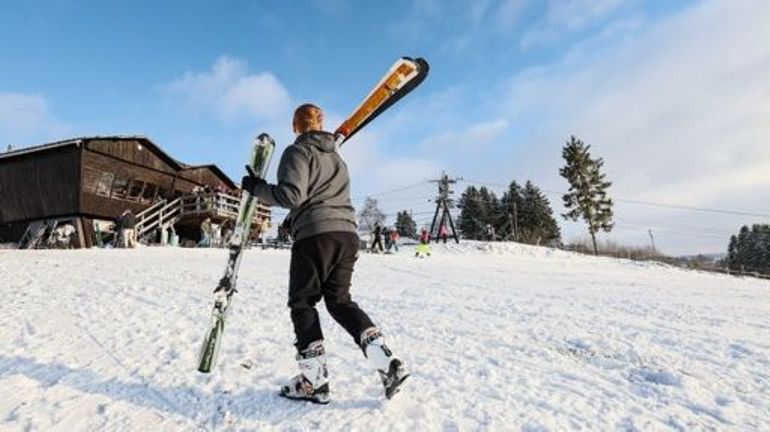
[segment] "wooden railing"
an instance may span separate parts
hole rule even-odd
[[[160,201],[137,215],[137,222],[135,227],[137,239],[141,239],[146,235],[152,233],[154,229],[161,228],[166,228],[178,221],[181,216],[181,206],[182,198],[180,197],[168,202],[165,199]]]
[[[237,217],[241,198],[226,194],[217,192],[213,193],[189,195],[183,196],[181,205],[182,211],[182,215],[195,214],[224,217],[230,219],[236,219]],[[270,208],[260,204],[257,208],[254,215],[254,220],[265,218],[270,218]]]
[[[135,228],[137,239],[141,239],[150,234],[159,227],[164,229],[174,224],[184,217],[190,215],[204,217],[215,217],[233,220],[237,218],[241,198],[223,193],[214,192],[182,196],[170,201],[164,199],[154,204],[136,215],[136,224]],[[269,218],[271,213],[269,207],[259,204],[255,212],[253,222],[257,223],[260,219]]]

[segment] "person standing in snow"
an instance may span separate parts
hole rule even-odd
[[[200,226],[201,238],[197,244],[198,247],[211,247],[211,234],[212,226],[211,219],[207,217],[202,221]]]
[[[395,248],[395,251],[398,252],[398,244],[397,244],[400,238],[400,236],[396,228],[394,226],[390,231],[388,235],[389,241],[389,245],[386,252],[390,252],[390,248]]]
[[[294,112],[293,129],[298,138],[283,152],[277,173],[277,184],[268,184],[263,180],[248,175],[243,178],[241,186],[267,205],[289,208],[288,224],[293,240],[289,280],[289,306],[296,339],[295,345],[300,373],[281,389],[280,395],[288,398],[323,403],[329,403],[329,382],[323,336],[316,305],[323,297],[328,312],[351,336],[380,374],[387,398],[392,396],[403,381],[409,376],[403,363],[387,346],[380,331],[365,312],[352,300],[350,292],[351,279],[358,253],[359,239],[356,230],[355,213],[351,203],[348,168],[337,151],[334,134],[323,131],[323,112],[313,104],[303,104]]]
[[[132,248],[136,247],[136,239],[135,230],[136,220],[134,214],[128,209],[123,212],[122,218],[122,229],[121,235],[123,242],[123,248]]]
[[[430,244],[430,235],[427,230],[423,228],[419,237],[419,243],[416,248],[415,257],[427,256],[431,255],[430,247],[429,242]]]
[[[384,251],[387,252],[390,248],[390,240],[389,231],[387,227],[383,226],[380,231],[382,240],[383,240]]]
[[[447,242],[448,232],[445,222],[442,222],[439,229],[439,237],[442,239],[444,244],[448,243]]]
[[[494,241],[496,238],[494,227],[490,224],[486,224],[486,231],[487,239],[490,241]]]
[[[382,236],[382,232],[379,223],[376,223],[374,228],[372,232],[373,240],[371,247],[371,250],[376,253],[383,252]]]
[[[115,219],[114,230],[113,247],[118,248],[123,247],[123,241],[122,237],[123,231],[123,225],[124,213],[122,213]]]

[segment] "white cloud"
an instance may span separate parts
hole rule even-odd
[[[4,151],[7,144],[34,144],[66,133],[70,128],[54,117],[50,111],[48,101],[43,95],[6,92],[0,94],[0,141]]]
[[[613,25],[617,31],[604,32],[579,44],[559,62],[524,71],[512,80],[510,94],[501,110],[507,113],[513,129],[533,124],[539,125],[526,139],[527,145],[517,155],[525,155],[530,162],[524,167],[525,173],[535,179],[546,177],[546,187],[559,188],[564,181],[555,175],[561,163],[559,149],[566,138],[574,132],[593,146],[594,154],[605,158],[609,178],[614,181],[613,193],[619,196],[678,204],[752,210],[767,213],[770,200],[770,80],[770,2],[713,0],[700,3],[678,14],[652,22],[636,23],[629,27]],[[625,212],[637,212],[632,206],[624,206]]]
[[[622,6],[633,1],[625,0],[550,0],[545,14],[542,19],[531,27],[521,39],[521,46],[526,48],[554,40],[561,36],[586,29],[609,17]]]
[[[224,121],[247,120],[270,120],[285,115],[291,105],[291,99],[288,92],[278,78],[269,72],[250,73],[247,64],[244,60],[224,56],[215,61],[210,71],[202,72],[188,72],[183,76],[164,86],[168,93],[182,98],[192,109],[202,109],[213,113]]]
[[[488,121],[484,121],[476,123],[466,124],[459,128],[437,135],[432,136],[425,140],[421,145],[423,149],[429,152],[444,152],[456,157],[460,156],[463,162],[469,162],[468,158],[475,154],[487,158],[489,153],[483,155],[482,150],[491,150],[491,147],[496,141],[506,130],[509,124],[508,120],[501,118]]]

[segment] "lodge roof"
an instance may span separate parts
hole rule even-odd
[[[67,146],[77,146],[85,142],[98,140],[117,141],[139,141],[144,146],[157,155],[175,169],[179,170],[183,169],[183,164],[174,159],[161,149],[147,137],[139,135],[112,135],[110,136],[100,136],[78,137],[35,146],[27,147],[16,150],[0,153],[0,159],[10,158],[22,155],[44,151]]]
[[[4,152],[0,152],[0,160],[13,158],[19,156],[40,152],[68,146],[78,146],[86,142],[99,140],[114,141],[138,141],[146,148],[154,153],[175,170],[183,171],[204,168],[210,169],[227,182],[229,187],[236,188],[235,183],[222,171],[215,164],[189,165],[176,160],[169,155],[147,137],[139,135],[112,135],[108,136],[93,136],[73,138]]]
[[[201,168],[209,169],[219,176],[225,180],[230,188],[235,189],[238,187],[219,167],[214,164],[192,165],[188,165],[183,163],[179,163],[182,165],[182,171],[192,170],[197,169],[203,169]]]

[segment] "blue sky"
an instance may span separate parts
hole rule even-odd
[[[355,199],[375,193],[389,214],[405,207],[428,218],[434,185],[424,182],[444,170],[500,192],[499,184],[530,179],[548,191],[560,192],[567,186],[558,175],[560,145],[574,132],[593,146],[596,155],[605,158],[615,197],[690,206],[770,213],[770,152],[766,143],[770,63],[770,3],[760,0],[647,1],[635,0],[377,1],[215,1],[121,2],[60,0],[37,2],[5,0],[0,18],[0,145],[25,146],[73,136],[100,134],[140,134],[149,136],[176,157],[187,163],[215,162],[237,181],[251,136],[263,130],[277,137],[281,149],[291,140],[290,117],[294,105],[311,100],[326,109],[330,129],[349,113],[395,59],[402,55],[427,57],[432,66],[430,77],[420,89],[372,125],[343,150],[352,171]],[[726,249],[726,237],[742,224],[769,220],[618,203],[618,228],[608,239],[631,244],[648,244],[647,228],[660,232],[660,247],[671,253],[716,252]],[[568,240],[582,234],[580,225],[563,223]],[[417,186],[398,195],[381,192],[412,185]],[[560,210],[557,194],[551,196],[556,211]]]

